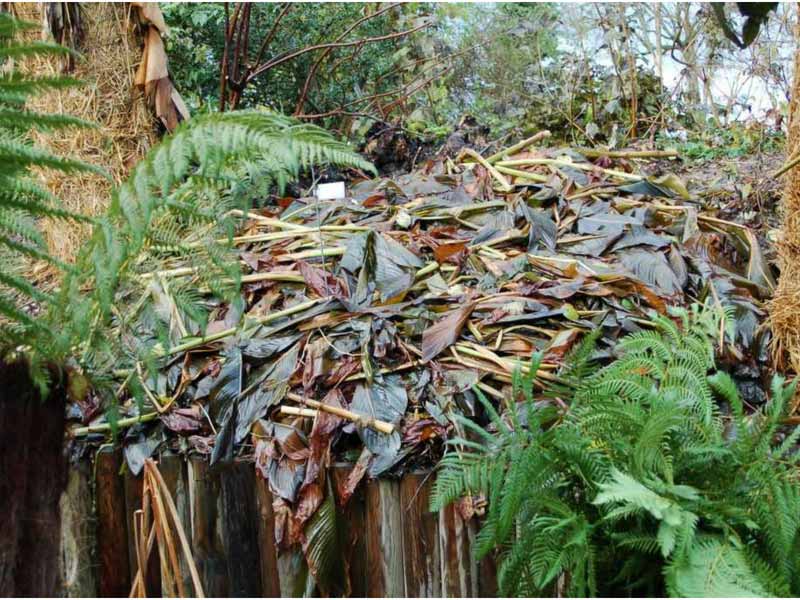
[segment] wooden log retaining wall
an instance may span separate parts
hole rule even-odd
[[[477,527],[475,520],[465,521],[453,506],[437,514],[428,511],[429,496],[433,479],[429,473],[415,472],[398,479],[380,479],[363,483],[344,508],[337,504],[345,540],[345,563],[349,565],[352,597],[491,597],[496,595],[495,567],[489,558],[476,564],[471,554]],[[242,462],[212,473],[205,458],[162,454],[158,465],[171,492],[192,548],[206,596],[261,597],[290,597],[302,595],[301,575],[306,564],[300,548],[279,551],[274,544],[275,522],[268,483],[256,475],[252,464]],[[67,490],[62,500],[62,572],[65,596],[128,596],[135,569],[132,514],[141,506],[142,479],[124,470],[121,452],[109,446],[99,449],[93,467],[81,465],[71,471]],[[147,594],[160,596],[162,589],[157,559],[148,564]],[[332,469],[335,481],[347,476],[350,467],[345,465]],[[184,581],[186,590],[193,589],[189,580]]]

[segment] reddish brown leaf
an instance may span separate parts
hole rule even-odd
[[[338,494],[340,505],[345,506],[354,493],[358,485],[365,475],[370,463],[372,456],[371,452],[365,447],[362,451],[358,460],[341,487]]]
[[[468,253],[467,242],[460,242],[443,243],[437,246],[434,250],[434,254],[437,262],[441,263],[448,262],[458,264],[462,262],[464,258]]]
[[[581,330],[574,328],[569,328],[560,331],[551,341],[544,357],[549,361],[554,361],[563,359],[566,354],[571,348],[580,336]]]
[[[338,298],[349,298],[349,292],[345,283],[338,278],[324,270],[300,260],[297,264],[307,286],[317,294],[322,297],[332,296]]]
[[[422,343],[422,358],[423,362],[428,362],[449,346],[456,342],[464,325],[465,325],[475,306],[475,302],[471,302],[460,308],[452,311],[423,332]]]
[[[363,201],[362,205],[365,207],[372,207],[380,205],[385,203],[386,196],[384,192],[378,192],[380,193],[373,194],[369,196]]]
[[[328,374],[324,382],[326,386],[333,386],[337,385],[347,377],[355,373],[360,369],[361,363],[360,358],[353,356],[345,356],[336,362],[333,368]]]
[[[403,443],[416,444],[429,440],[437,438],[444,438],[447,430],[433,419],[427,418],[417,420],[403,430]]]
[[[259,439],[256,443],[254,455],[254,460],[256,471],[263,479],[268,480],[269,478],[268,467],[270,459],[269,445],[270,445],[267,441]]]
[[[206,455],[210,455],[212,451],[212,447],[215,436],[201,436],[195,435],[193,436],[189,436],[187,440],[193,449],[200,454]]]
[[[343,423],[343,419],[327,412],[318,410],[310,436],[310,455],[307,464],[305,478],[303,486],[308,485],[318,480],[321,471],[329,466],[330,456],[330,443],[333,432]],[[344,398],[340,390],[332,388],[321,402],[326,405],[338,408],[343,408]]]
[[[293,530],[301,530],[306,521],[314,515],[324,499],[323,485],[321,481],[316,481],[308,485],[304,484],[299,493],[296,508],[292,517]]]
[[[314,383],[325,371],[325,362],[324,357],[329,347],[329,343],[323,338],[319,337],[306,345],[302,362],[304,365],[302,376],[302,381],[304,389],[308,390],[313,387]]]

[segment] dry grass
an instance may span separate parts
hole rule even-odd
[[[135,90],[133,83],[135,73],[142,55],[142,44],[130,23],[131,17],[129,4],[88,3],[83,5],[85,39],[72,75],[83,82],[81,86],[40,96],[30,102],[30,108],[38,111],[70,114],[98,124],[98,129],[69,130],[37,136],[36,143],[58,154],[80,159],[103,167],[111,173],[116,182],[121,181],[130,169],[156,140],[156,124],[140,92]],[[61,199],[67,209],[89,215],[97,215],[108,206],[112,184],[100,176],[87,174],[69,176],[44,172],[40,174],[49,189]],[[40,223],[51,254],[65,261],[72,261],[90,233],[86,226],[59,220],[46,220]],[[60,73],[63,68],[62,60],[57,58],[40,58],[24,66],[39,75]],[[41,22],[41,3],[26,4],[20,3],[13,6],[19,17],[34,22]]]
[[[778,245],[778,251],[781,274],[775,294],[770,306],[770,324],[774,333],[773,354],[777,367],[784,370],[789,369],[800,374],[800,167],[796,167],[786,173],[783,200],[783,222],[781,239]],[[791,102],[789,108],[789,132],[787,142],[787,157],[793,157],[800,149],[800,50],[795,56],[795,72]]]

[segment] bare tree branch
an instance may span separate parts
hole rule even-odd
[[[302,110],[304,104],[311,84],[315,77],[317,70],[324,60],[329,56],[334,47],[329,47],[322,52],[309,71],[297,102],[294,113],[299,114]],[[378,17],[401,4],[397,3],[391,4],[374,13],[366,15],[356,21],[336,38],[333,43],[340,42],[348,35],[362,24],[367,21]]]
[[[429,21],[414,28],[394,33],[360,39],[355,41],[326,43],[306,47],[272,59],[254,69],[247,79],[248,82],[261,74],[286,62],[308,53],[329,48],[343,48],[355,46],[361,44],[373,43],[395,39],[404,37],[422,29],[430,26]]]

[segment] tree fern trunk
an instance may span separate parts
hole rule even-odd
[[[64,395],[62,389],[53,386],[47,399],[42,399],[30,379],[27,365],[23,362],[0,364],[0,513],[4,521],[0,531],[0,596],[61,596],[59,551],[60,547],[60,520],[59,501],[66,482],[67,464],[63,449],[64,431]]]

